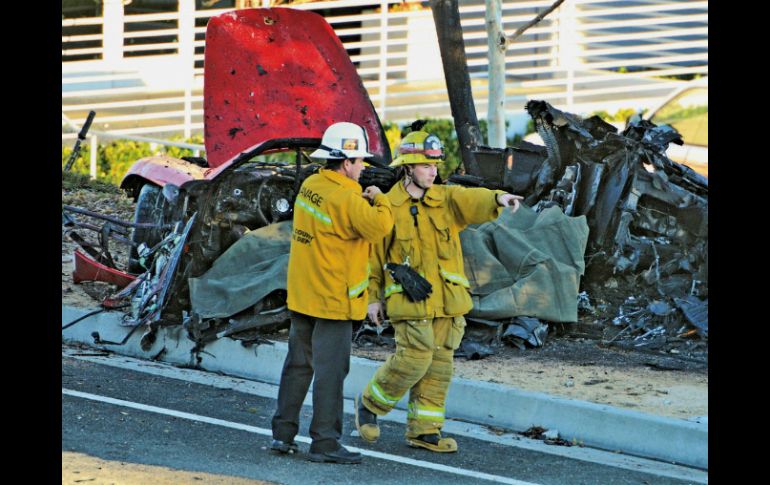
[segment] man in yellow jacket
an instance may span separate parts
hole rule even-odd
[[[282,453],[295,453],[298,448],[294,438],[298,432],[300,411],[311,381],[315,375],[313,390],[313,417],[310,426],[311,443],[309,457],[310,461],[340,463],[359,463],[362,455],[349,451],[340,444],[343,418],[343,382],[349,370],[353,320],[364,320],[367,311],[369,270],[368,262],[371,244],[381,239],[392,230],[393,220],[390,201],[377,187],[371,186],[363,191],[357,180],[364,167],[363,158],[372,156],[368,151],[368,139],[364,129],[352,123],[341,122],[331,125],[325,132],[320,147],[310,156],[327,160],[325,168],[304,180],[294,205],[293,232],[288,266],[287,305],[292,313],[287,355],[281,376],[276,412],[272,420],[272,450]]]
[[[511,206],[515,213],[522,197],[500,191],[433,184],[437,174],[436,164],[444,158],[442,144],[436,136],[423,131],[413,131],[405,137],[399,147],[399,155],[390,166],[405,166],[406,176],[386,194],[392,205],[395,222],[394,230],[374,246],[370,262],[371,268],[368,315],[377,326],[383,316],[383,300],[395,331],[396,351],[376,372],[356,401],[356,426],[363,440],[374,442],[380,436],[376,417],[388,413],[409,390],[406,438],[409,445],[437,452],[453,452],[457,450],[457,441],[439,434],[444,422],[446,395],[453,371],[453,356],[463,337],[466,323],[463,316],[472,308],[468,281],[465,275],[459,233],[469,224],[488,222],[498,217],[504,206]]]

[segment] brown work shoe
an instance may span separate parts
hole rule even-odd
[[[456,442],[453,438],[443,438],[437,433],[435,434],[425,434],[414,437],[407,437],[407,444],[412,447],[419,447],[427,449],[431,451],[444,453],[455,452],[459,449]]]

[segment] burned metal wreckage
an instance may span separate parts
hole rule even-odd
[[[596,116],[586,119],[560,111],[543,101],[531,101],[525,105],[546,147],[523,143],[505,150],[481,150],[475,153],[487,177],[454,176],[449,179],[462,183],[507,189],[525,196],[525,202],[538,212],[556,205],[568,216],[585,216],[589,230],[585,257],[586,269],[578,296],[578,308],[585,317],[600,323],[610,323],[615,331],[603,332],[605,343],[626,347],[658,348],[668,341],[693,336],[708,339],[708,180],[688,167],[671,161],[665,155],[669,143],[682,143],[680,135],[669,125],[657,126],[646,120],[631,120],[622,133]],[[520,347],[541,345],[546,330],[518,316],[518,326],[496,327],[496,341],[515,332],[512,343]],[[487,348],[475,346],[471,352],[485,352]],[[591,296],[601,303],[592,306]]]
[[[215,339],[229,337],[250,344],[289,324],[285,303],[286,273],[294,197],[302,181],[320,167],[307,159],[306,151],[316,148],[327,125],[344,120],[364,125],[374,157],[359,182],[387,190],[400,178],[397,170],[386,167],[392,158],[382,127],[352,63],[328,24],[314,13],[281,9],[251,9],[214,16],[207,29],[204,104],[207,159],[154,157],[137,161],[120,185],[137,199],[135,222],[120,221],[64,205],[64,224],[70,235],[89,254],[76,253],[75,280],[102,279],[124,288],[102,302],[105,308],[126,309],[125,325],[143,330],[142,346],[149,348],[160,325],[183,325],[198,350]],[[610,321],[618,331],[609,341],[643,344],[666,334],[707,336],[707,180],[664,156],[668,143],[680,141],[674,129],[644,121],[632,123],[621,133],[597,117],[585,119],[557,110],[544,101],[530,101],[526,107],[546,145],[523,143],[504,149],[474,147],[479,174],[452,174],[447,183],[500,188],[525,196],[526,206],[513,217],[504,213],[497,221],[468,228],[460,234],[474,306],[459,354],[473,359],[489,355],[503,341],[521,348],[543,345],[551,324],[577,322],[579,311]],[[132,247],[125,271],[119,270],[107,243],[111,237]],[[363,321],[354,338],[381,342],[386,338]],[[101,245],[90,243],[73,230],[80,227],[97,231]],[[623,294],[623,302],[601,301],[606,292]],[[106,221],[101,227],[78,220],[84,216]],[[286,57],[301,53],[303,62]]]

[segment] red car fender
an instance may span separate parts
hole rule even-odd
[[[136,277],[127,273],[108,267],[98,262],[76,249],[74,250],[74,261],[73,282],[78,283],[85,281],[100,281],[116,285],[121,288],[132,282]]]
[[[189,181],[207,178],[206,175],[211,169],[201,167],[187,161],[166,156],[153,156],[140,159],[131,166],[124,177],[121,182],[120,187],[125,189],[142,180],[152,182],[161,187],[169,183],[180,186]]]

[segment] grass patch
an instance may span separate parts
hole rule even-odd
[[[62,188],[69,191],[76,190],[89,190],[99,192],[118,194],[122,194],[122,190],[117,186],[107,182],[96,180],[92,180],[89,175],[62,171]]]

